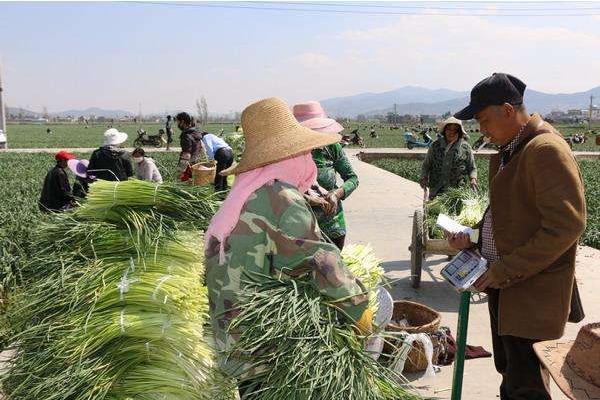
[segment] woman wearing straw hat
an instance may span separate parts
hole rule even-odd
[[[477,171],[471,147],[465,138],[467,134],[464,130],[461,120],[451,117],[441,123],[440,128],[441,137],[432,144],[422,165],[422,169],[420,183],[423,188],[429,188],[429,198],[432,199],[439,194],[449,188],[469,184],[473,187],[477,187]]]
[[[230,351],[239,332],[229,332],[227,328],[236,315],[241,293],[246,286],[249,278],[260,284],[266,282],[269,275],[290,277],[309,276],[316,288],[326,297],[335,300],[345,318],[349,318],[359,330],[366,333],[371,331],[372,312],[367,308],[368,300],[361,283],[351,274],[343,263],[338,248],[325,240],[303,195],[316,180],[317,170],[311,156],[311,150],[333,144],[341,140],[338,134],[316,132],[299,124],[284,101],[271,97],[250,105],[243,111],[241,120],[246,143],[240,162],[224,171],[224,175],[236,174],[236,178],[230,193],[213,219],[205,234],[206,279],[212,323],[217,349],[221,351]],[[220,360],[226,373],[249,382],[254,372],[249,361],[234,357]]]
[[[346,226],[342,203],[358,186],[359,182],[356,174],[346,156],[340,143],[335,143],[324,147],[313,149],[312,156],[318,169],[317,180],[318,186],[312,188],[307,197],[317,217],[321,231],[341,250],[344,246],[346,234]],[[296,104],[293,108],[294,115],[301,125],[318,132],[337,134],[343,130],[343,126],[338,123],[333,119],[327,117],[319,102],[312,101],[306,103]],[[344,181],[341,187],[337,187],[337,173]],[[320,188],[326,189],[323,194]]]

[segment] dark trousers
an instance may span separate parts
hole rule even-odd
[[[214,182],[215,191],[223,191],[227,189],[227,177],[220,175],[220,172],[228,168],[232,165],[233,161],[233,151],[229,148],[221,148],[214,153],[214,158],[217,163],[216,168],[216,174]]]
[[[487,290],[493,345],[494,361],[496,369],[502,376],[502,382],[500,388],[500,400],[551,400],[549,385],[549,372],[541,364],[533,349],[533,344],[539,341],[530,339],[506,335],[498,336],[498,307],[499,291],[495,289]]]

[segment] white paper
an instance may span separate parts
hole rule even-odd
[[[458,223],[448,216],[444,214],[439,214],[437,219],[436,224],[446,231],[452,233],[467,233],[470,237],[471,243],[477,243],[479,238],[479,230],[475,229],[462,225]]]

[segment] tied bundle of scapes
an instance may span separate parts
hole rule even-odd
[[[14,352],[1,379],[3,398],[28,400],[51,399],[231,399],[231,383],[219,374],[213,363],[213,352],[205,339],[210,333],[205,331],[208,310],[206,290],[202,283],[203,270],[200,228],[204,229],[218,206],[209,191],[192,192],[179,186],[133,180],[124,182],[98,182],[92,185],[88,200],[79,209],[54,216],[40,226],[35,237],[37,251],[21,270],[22,282],[11,298],[7,313],[14,335],[10,340]]]
[[[243,326],[239,339],[226,354],[232,357],[251,355],[252,378],[241,383],[246,400],[310,400],[333,399],[364,400],[420,400],[401,375],[374,360],[365,349],[366,337],[358,334],[333,301],[321,295],[308,279],[291,280],[260,276],[262,283],[256,285],[250,274],[241,277],[249,283],[242,293],[239,312],[230,325],[230,330],[237,331]],[[376,290],[381,282],[383,271],[369,246],[349,245],[342,254],[344,261],[355,275],[365,278],[369,292]]]
[[[431,200],[427,202],[426,207],[427,212],[426,219],[426,224],[429,228],[431,237],[440,239],[444,237],[443,230],[436,225],[436,221],[439,214],[445,214],[464,226],[472,227],[480,222],[487,207],[488,203],[488,196],[486,192],[482,191],[474,190],[469,187],[462,187],[450,188],[448,189]]]

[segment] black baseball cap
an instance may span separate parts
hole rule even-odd
[[[501,105],[505,103],[516,105],[523,103],[523,96],[526,86],[521,80],[511,75],[503,73],[495,73],[475,85],[471,92],[469,105],[460,111],[454,114],[454,117],[461,120],[466,120],[473,119],[475,115],[488,106],[493,105]]]

